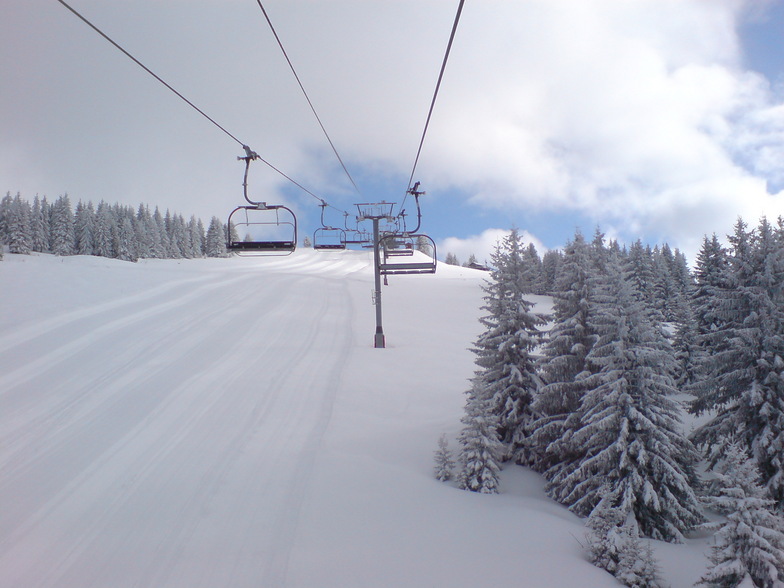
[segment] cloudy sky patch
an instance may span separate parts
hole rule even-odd
[[[753,223],[764,213],[773,218],[784,213],[780,191],[784,183],[784,114],[779,87],[780,69],[768,69],[755,50],[759,36],[771,35],[767,59],[784,63],[779,31],[784,18],[779,1],[726,0],[472,0],[467,1],[415,177],[428,192],[423,225],[439,242],[484,247],[493,228],[521,228],[545,249],[562,246],[565,227],[592,235],[595,225],[625,241],[667,242],[692,254],[705,233],[727,233],[739,214]],[[355,192],[335,159],[254,1],[229,0],[113,3],[73,0],[73,6],[237,137],[283,171],[340,209],[353,212],[355,201],[402,200],[458,2],[444,0],[266,1],[268,12],[324,124],[361,190]],[[146,202],[188,214],[224,217],[241,199],[241,148],[53,0],[5,3],[0,12],[0,70],[8,90],[0,94],[0,188],[28,196],[69,192],[73,199]],[[318,202],[263,165],[253,165],[252,189],[261,199],[284,201],[297,210],[306,235],[318,226]]]

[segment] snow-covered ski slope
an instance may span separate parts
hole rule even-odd
[[[579,543],[585,535],[581,521],[545,497],[539,477],[514,466],[504,473],[501,496],[485,496],[461,491],[432,477],[432,456],[440,433],[447,432],[454,450],[467,382],[474,368],[468,348],[479,332],[482,272],[440,265],[436,276],[391,276],[383,301],[387,349],[373,349],[372,262],[367,252],[305,252],[286,257],[124,262],[100,258],[5,255],[0,273],[0,587],[208,587],[579,587],[618,586],[612,578],[584,561]],[[667,563],[686,586],[697,580],[706,563],[698,551],[661,545]]]

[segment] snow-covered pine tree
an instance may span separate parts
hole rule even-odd
[[[32,208],[31,215],[32,250],[39,252],[49,252],[49,231],[48,214],[44,215],[42,202],[36,194]]]
[[[624,585],[636,588],[654,588],[659,586],[658,569],[650,544],[643,546],[635,519],[628,512],[616,507],[617,498],[603,492],[603,497],[589,517],[586,523],[588,531],[586,535],[588,557],[592,564],[611,573]]]
[[[167,248],[166,251],[166,258],[178,259],[183,257],[183,253],[180,247],[182,241],[181,237],[178,233],[178,227],[176,221],[176,214],[174,215],[167,208],[164,218],[165,236],[166,234],[165,244]]]
[[[513,459],[518,463],[528,465],[532,460],[531,447],[527,440],[533,419],[531,404],[539,384],[533,352],[543,336],[538,328],[546,323],[545,316],[531,312],[532,304],[525,297],[528,290],[525,281],[523,249],[518,231],[514,229],[500,241],[491,257],[495,269],[491,272],[489,282],[483,286],[485,303],[482,309],[488,313],[479,320],[486,329],[478,338],[472,351],[476,354],[475,362],[479,368],[475,375],[488,395],[488,407],[497,418],[497,430],[499,439],[505,448],[503,460]]]
[[[550,294],[555,291],[556,280],[563,257],[562,251],[556,250],[549,250],[542,255],[542,282],[543,294]]]
[[[520,285],[524,292],[528,294],[542,294],[544,290],[542,274],[542,262],[534,244],[530,242],[527,247],[522,248],[521,255],[523,262],[521,268]]]
[[[722,326],[723,322],[718,315],[719,311],[718,307],[721,294],[725,290],[729,288],[729,275],[727,253],[714,233],[711,239],[705,237],[696,261],[695,278],[695,286],[690,298],[698,334],[702,338],[704,347],[709,347],[710,340],[707,336]]]
[[[682,541],[684,531],[703,520],[693,488],[698,482],[693,467],[697,459],[696,451],[681,432],[678,407],[670,396],[676,392],[672,376],[674,359],[671,348],[659,329],[654,325],[631,281],[625,278],[617,261],[608,260],[606,277],[596,293],[596,304],[589,323],[598,338],[586,358],[591,374],[585,377],[589,390],[583,398],[580,409],[581,425],[570,437],[571,453],[581,455],[578,460],[559,471],[547,487],[551,495],[579,515],[588,516],[599,502],[603,491],[609,491],[618,501],[613,506],[633,514],[642,533],[652,538],[675,542]]]
[[[784,520],[772,512],[774,501],[768,497],[766,490],[760,483],[760,476],[755,463],[738,443],[732,442],[727,447],[724,460],[717,474],[717,487],[712,496],[706,498],[706,504],[727,517],[724,521],[706,524],[704,527],[715,531],[715,541],[710,557],[711,567],[697,585],[719,588],[739,586],[745,579],[750,578],[754,586],[760,588],[784,588]]]
[[[454,253],[448,252],[445,258],[445,263],[449,265],[459,266],[460,265],[459,261],[457,257]]]
[[[459,442],[461,447],[458,458],[459,466],[458,483],[461,489],[488,494],[498,493],[500,467],[499,463],[502,447],[498,440],[497,427],[498,418],[490,409],[490,399],[482,381],[478,378],[473,378],[465,408],[465,413],[461,421],[464,425],[459,437]]]
[[[438,444],[438,448],[435,452],[434,459],[434,473],[436,478],[440,481],[448,481],[452,479],[455,462],[453,458],[452,453],[448,446],[448,441],[445,433],[439,437]]]
[[[744,222],[739,220],[730,239],[732,248],[725,282],[728,286],[714,293],[712,330],[701,337],[708,350],[700,365],[700,380],[693,386],[698,396],[692,408],[697,414],[707,411],[715,411],[715,416],[693,434],[694,441],[707,450],[712,465],[723,456],[729,440],[736,438],[743,442],[757,463],[763,480],[779,507],[784,507],[784,251],[771,225],[763,218],[756,231],[748,231]]]
[[[134,221],[135,238],[137,249],[137,253],[140,258],[152,258],[154,254],[153,236],[151,232],[152,221],[151,214],[148,207],[143,204],[139,204]]]
[[[31,210],[28,202],[22,199],[18,192],[12,202],[6,221],[6,228],[8,235],[9,252],[19,254],[30,254],[32,247],[32,235],[30,219],[31,214]]]
[[[96,215],[94,229],[94,255],[109,258],[114,257],[114,252],[113,235],[115,231],[115,219],[110,205],[104,201],[101,201],[96,210]]]
[[[578,457],[568,453],[571,434],[580,424],[578,411],[587,388],[585,378],[578,378],[586,369],[586,357],[596,338],[587,322],[592,302],[589,247],[581,232],[577,231],[572,240],[565,246],[554,288],[554,301],[553,324],[543,346],[541,359],[539,363],[543,384],[535,396],[533,409],[538,418],[533,425],[532,441],[536,460],[533,466],[544,474],[547,479],[552,479],[560,469]]]
[[[698,366],[702,356],[702,351],[698,343],[697,323],[693,315],[691,307],[687,304],[681,304],[676,312],[675,329],[672,345],[675,354],[676,366],[675,379],[678,390],[686,390],[691,388],[698,379]]]
[[[8,236],[8,222],[12,214],[13,197],[12,197],[10,191],[0,200],[0,243],[8,244],[9,237]]]
[[[170,245],[168,235],[166,230],[165,221],[158,208],[156,207],[152,217],[156,227],[153,233],[154,248],[153,255],[155,258],[162,259],[169,257],[169,249]]]
[[[630,516],[623,528],[626,535],[626,542],[618,566],[616,577],[622,584],[631,588],[660,588],[661,584],[659,567],[654,555],[650,540],[644,542],[640,537],[636,521]]]
[[[674,273],[674,257],[669,246],[665,243],[661,248],[655,247],[653,251],[652,264],[653,273],[652,296],[654,305],[661,313],[664,321],[672,322],[676,321],[678,305],[681,297]]]
[[[87,205],[80,200],[77,205],[74,220],[75,242],[75,253],[78,255],[93,255],[94,249],[94,235],[95,213],[91,203]]]
[[[131,220],[128,216],[124,216],[117,226],[115,251],[117,259],[127,261],[136,262],[138,258],[136,251],[135,233],[133,225]]]
[[[626,263],[629,273],[629,278],[633,283],[638,293],[649,308],[662,312],[655,298],[655,293],[656,277],[653,257],[653,253],[649,246],[643,246],[641,240],[638,240],[630,246],[626,259]]]
[[[51,231],[51,245],[52,251],[55,255],[64,256],[74,255],[75,248],[74,218],[70,201],[68,195],[64,194],[58,198],[52,208]]]
[[[225,257],[227,253],[225,235],[223,225],[218,217],[212,217],[206,236],[206,240],[205,253],[207,257]]]
[[[190,250],[189,254],[191,258],[198,258],[203,256],[204,242],[205,237],[203,224],[196,219],[195,215],[192,215],[187,226],[187,231],[189,236]]]
[[[624,547],[625,539],[621,530],[628,514],[614,505],[616,501],[614,497],[610,498],[606,489],[601,492],[601,498],[586,521],[586,548],[589,561],[594,565],[615,575]]]
[[[181,214],[173,214],[171,220],[171,229],[170,238],[172,242],[175,253],[175,257],[191,258],[191,246],[188,238],[189,236],[184,219]]]

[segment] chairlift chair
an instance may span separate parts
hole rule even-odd
[[[353,227],[349,227],[348,224],[349,213],[344,211],[345,241],[346,245],[361,245],[365,248],[369,243],[372,248],[372,236],[366,231],[361,230],[358,225],[358,220]]]
[[[288,255],[296,249],[297,222],[294,213],[288,208],[282,205],[267,205],[263,203],[253,206],[239,206],[233,210],[228,219],[229,237],[227,244],[227,250],[243,256],[264,255]]]
[[[320,227],[314,231],[313,240],[313,250],[346,250],[346,234],[343,229],[328,227]]]
[[[399,261],[390,261],[390,257],[395,257],[385,254],[379,265],[379,270],[382,275],[419,274],[431,274],[436,272],[437,263],[436,258],[437,254],[436,245],[432,238],[424,234],[410,234],[405,236],[415,242],[420,238],[426,241],[433,255],[432,259],[424,254],[427,259],[426,261],[413,260]],[[380,238],[380,245],[386,253],[388,249],[388,243],[400,238],[402,235],[394,234],[389,234]],[[413,258],[413,250],[411,255]]]
[[[236,207],[230,214],[228,220],[227,250],[243,256],[278,255],[288,255],[295,251],[297,242],[297,220],[292,210],[282,205],[269,205],[265,202],[255,202],[248,197],[248,174],[250,162],[260,157],[247,146],[243,145],[246,155],[237,158],[245,162],[243,189],[244,198],[249,204]]]
[[[322,200],[321,207],[321,226],[314,231],[313,240],[313,250],[346,250],[346,233],[344,229],[329,226],[324,223],[324,214],[325,210],[328,205],[326,201]]]

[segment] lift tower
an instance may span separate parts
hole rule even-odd
[[[382,324],[381,272],[380,243],[381,240],[379,228],[379,221],[386,220],[391,223],[395,221],[392,212],[395,203],[390,203],[382,202],[380,203],[372,203],[356,204],[358,211],[357,221],[372,220],[373,226],[374,270],[375,285],[374,296],[374,302],[376,309],[376,329],[374,339],[374,348],[385,348],[385,341]]]

